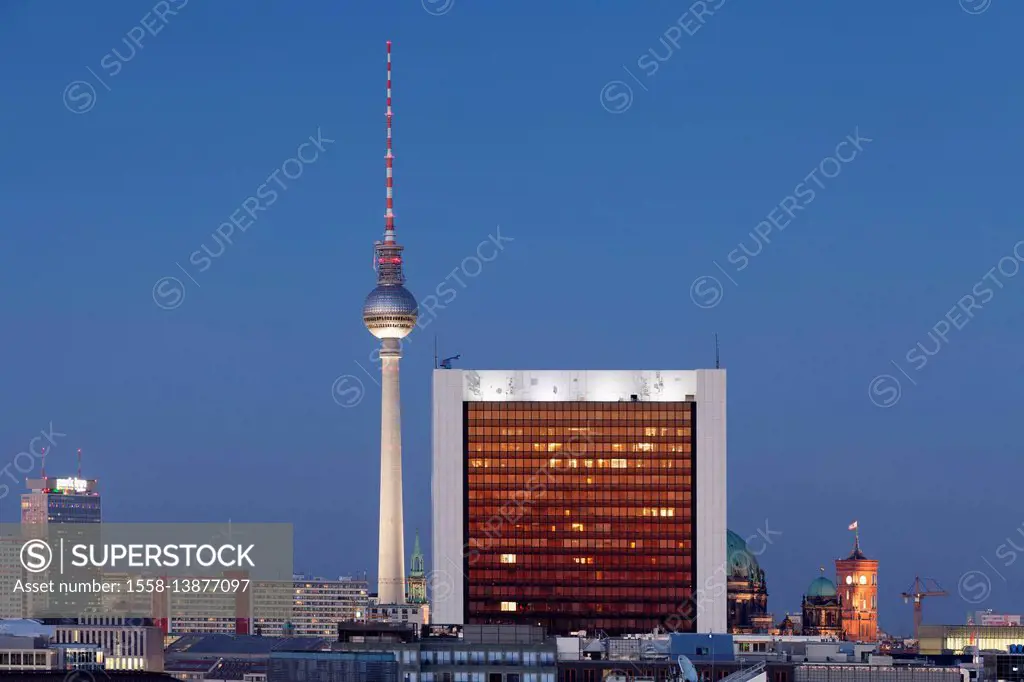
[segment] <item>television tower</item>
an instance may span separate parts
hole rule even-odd
[[[386,172],[386,204],[384,240],[375,242],[374,267],[377,274],[377,285],[366,298],[363,309],[363,321],[370,332],[381,341],[380,355],[382,378],[380,515],[379,522],[378,598],[380,604],[405,604],[404,536],[399,375],[399,362],[401,355],[401,340],[414,329],[417,319],[417,303],[414,297],[403,285],[405,280],[402,268],[402,248],[395,239],[393,208],[393,174],[391,84],[391,41],[387,41],[386,140],[385,168]]]

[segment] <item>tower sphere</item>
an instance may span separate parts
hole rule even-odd
[[[406,337],[415,327],[418,315],[417,303],[413,295],[403,285],[378,285],[366,298],[363,309],[364,324],[375,337],[382,339]]]

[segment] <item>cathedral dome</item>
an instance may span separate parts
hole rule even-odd
[[[750,580],[759,581],[763,579],[763,573],[753,554],[748,549],[745,541],[738,535],[731,531],[727,531],[728,580]]]
[[[806,593],[806,597],[835,597],[837,593],[836,588],[833,582],[823,576],[821,576],[812,581],[809,586]]]

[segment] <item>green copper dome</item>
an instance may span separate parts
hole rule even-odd
[[[738,535],[731,531],[727,531],[727,553],[729,570],[728,575],[729,580],[751,580],[757,582],[763,582],[764,574],[754,556],[749,550],[744,540]]]
[[[835,585],[828,579],[822,576],[812,581],[809,586],[806,593],[806,597],[833,597],[837,594]]]

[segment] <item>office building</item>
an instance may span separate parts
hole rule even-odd
[[[101,500],[96,479],[85,479],[80,476],[59,478],[46,476],[44,469],[40,478],[26,480],[30,492],[21,495],[21,533],[24,539],[45,537],[52,546],[62,541],[70,543],[81,541],[87,534],[80,526],[84,524],[99,524],[101,520]],[[90,593],[70,594],[33,593],[25,595],[23,602],[23,615],[34,618],[102,613],[102,596]],[[74,576],[67,573],[61,577],[68,582],[90,582],[100,577],[100,571],[92,567],[72,569]],[[34,579],[43,582],[53,579],[57,567],[52,567],[46,571],[33,575]]]
[[[373,604],[368,607],[366,621],[379,623],[408,624],[418,626],[429,624],[429,614],[428,605],[424,604]]]
[[[149,625],[121,624],[105,625],[79,623],[55,625],[54,629],[53,642],[58,645],[95,645],[103,652],[102,660],[105,670],[148,671],[164,671],[164,659],[163,634],[159,627]]]
[[[601,629],[609,634],[648,631],[655,627],[684,632],[724,632],[726,628],[726,387],[724,370],[608,371],[438,370],[433,379],[433,562],[431,620],[436,623],[524,623],[545,625],[553,633]]]
[[[253,603],[253,619],[252,632],[268,636],[278,636],[286,634],[300,637],[331,636],[336,635],[337,623],[367,618],[368,598],[368,585],[366,580],[343,576],[333,580],[296,574],[291,582],[283,581],[260,581],[255,583],[252,595]]]
[[[24,579],[25,571],[20,559],[20,552],[23,542],[20,537],[0,537],[0,619],[20,619],[26,615],[25,606],[25,596],[23,592],[14,591],[18,581]]]
[[[921,624],[919,632],[919,652],[923,655],[938,655],[947,653],[960,654],[971,652],[996,650],[1008,652],[1010,645],[1024,644],[1024,628],[1016,625],[982,625],[976,624],[954,625],[933,625]]]
[[[31,492],[21,495],[21,523],[25,525],[101,523],[101,500],[98,490],[98,481],[94,479],[70,478],[54,478],[44,476],[38,479],[30,479],[26,482]]]
[[[367,618],[368,598],[367,580],[341,576],[335,580],[296,574],[290,581],[251,581],[248,590],[232,592],[164,593],[154,609],[158,614],[158,623],[170,634],[184,634],[188,633],[314,637],[335,635],[337,623]],[[221,577],[231,577],[230,572]]]

